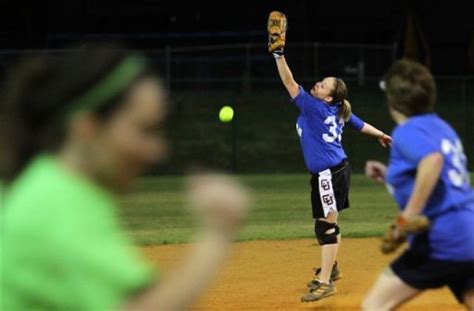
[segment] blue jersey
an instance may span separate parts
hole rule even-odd
[[[449,125],[435,114],[431,113],[409,118],[406,122],[396,127],[392,134],[393,142],[386,179],[387,184],[400,208],[404,209],[413,191],[416,175],[417,167],[420,161],[427,156],[434,153],[442,153],[444,160],[443,167],[437,184],[428,200],[423,212],[431,220],[432,224],[429,234],[430,256],[435,259],[446,260],[474,260],[474,191],[469,184],[469,176],[466,164],[466,159],[461,142],[456,133]]]
[[[305,162],[307,169],[314,174],[337,165],[347,157],[341,144],[343,128],[345,124],[344,120],[338,117],[339,105],[331,105],[310,95],[300,86],[299,93],[293,100],[300,110],[300,114],[297,120],[296,128],[299,136]],[[347,123],[350,127],[359,131],[363,128],[364,122],[352,113]]]

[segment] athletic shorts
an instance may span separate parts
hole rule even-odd
[[[317,174],[313,174],[310,181],[311,187],[311,198],[313,218],[327,218],[327,213],[332,212],[340,211],[349,207],[349,200],[348,196],[351,179],[351,168],[346,158],[341,163]]]
[[[412,287],[421,290],[441,287],[445,285],[449,287],[459,302],[463,303],[463,295],[466,290],[474,290],[474,261],[455,261],[435,260],[425,256],[421,256],[408,249],[399,257],[390,264],[392,270],[403,282]]]

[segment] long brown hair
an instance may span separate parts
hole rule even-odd
[[[352,110],[350,102],[346,99],[348,94],[348,90],[346,85],[344,81],[339,78],[335,78],[334,87],[331,97],[332,95],[333,101],[332,99],[332,104],[336,104],[340,103],[340,107],[338,113],[339,118],[341,118],[345,121],[348,121],[349,118]]]

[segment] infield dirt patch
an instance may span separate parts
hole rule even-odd
[[[338,292],[333,296],[313,303],[301,303],[299,298],[307,292],[306,284],[312,277],[312,268],[320,264],[320,248],[310,239],[279,241],[260,241],[240,242],[235,244],[232,254],[207,292],[192,310],[291,310],[302,309],[325,310],[358,310],[362,299],[378,275],[397,254],[390,256],[382,255],[378,249],[380,241],[375,238],[343,239],[338,259],[343,278],[335,282]],[[426,291],[401,308],[399,310],[464,310],[447,288],[436,290]],[[142,247],[144,254],[163,271],[172,270],[173,266],[185,255],[189,244]]]

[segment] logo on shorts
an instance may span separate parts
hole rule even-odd
[[[322,179],[321,182],[321,188],[326,191],[330,189],[331,188],[331,184],[329,180],[325,179]]]
[[[324,195],[322,197],[323,202],[327,205],[332,205],[334,203],[333,196],[328,194]]]

